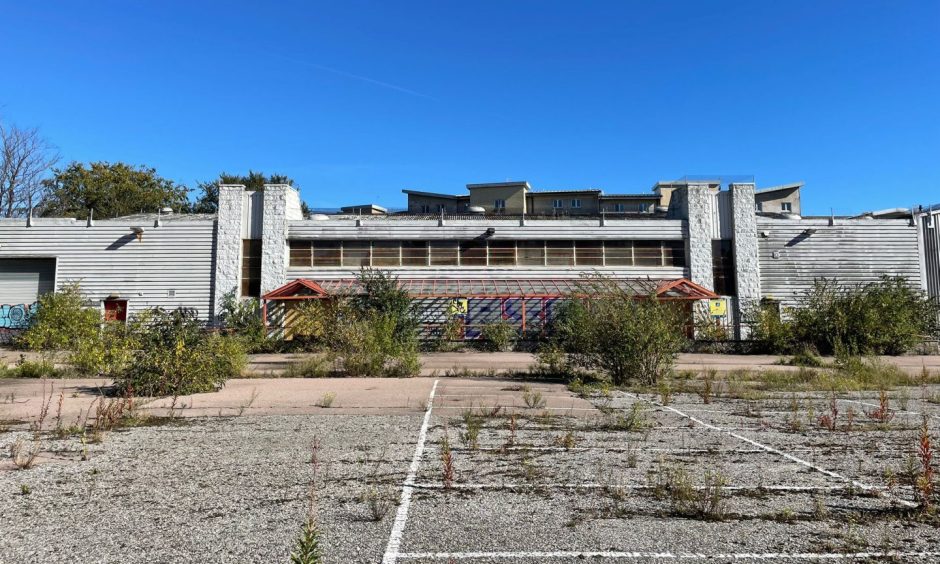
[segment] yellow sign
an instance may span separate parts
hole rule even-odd
[[[452,300],[449,310],[450,315],[454,316],[457,315],[466,315],[468,312],[468,300],[465,298],[459,298]]]
[[[709,311],[711,316],[725,316],[727,313],[727,303],[725,299],[710,299],[709,302]]]

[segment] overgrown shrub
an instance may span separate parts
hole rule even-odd
[[[399,286],[398,278],[390,273],[379,270],[363,268],[358,276],[358,283],[363,291],[352,299],[352,307],[362,316],[377,314],[393,323],[393,338],[400,340],[409,340],[417,338],[418,318],[415,306],[407,292]]]
[[[597,370],[607,374],[616,386],[635,380],[651,385],[669,372],[685,340],[683,332],[685,319],[681,310],[670,303],[633,295],[611,279],[598,275],[585,278],[563,306],[555,323],[558,340],[574,364],[589,370]]]
[[[903,278],[884,276],[879,281],[863,285],[847,286],[830,279],[818,279],[812,288],[799,297],[797,307],[785,309],[782,320],[772,309],[764,309],[752,314],[753,337],[766,352],[789,353],[812,347],[820,353],[844,356],[877,354],[896,355],[909,351],[925,338],[940,335],[940,304],[909,285]]]
[[[146,312],[132,318],[125,323],[116,321],[104,322],[98,331],[79,339],[69,355],[69,362],[79,373],[113,378],[121,374],[131,363],[137,350],[142,346],[142,337],[147,328],[149,316]]]
[[[85,306],[78,284],[68,284],[57,292],[49,292],[39,297],[37,311],[29,317],[29,326],[18,339],[17,344],[29,350],[44,351],[66,351],[75,350],[81,341],[96,338],[101,320],[100,311]]]
[[[125,391],[132,390],[135,394],[153,396],[178,395],[215,391],[221,388],[227,379],[239,375],[246,361],[243,342],[234,337],[207,333],[194,313],[184,310],[165,311],[157,309],[150,312],[146,330],[141,333],[141,346],[127,368],[115,383],[119,390]]]
[[[514,342],[518,336],[516,328],[506,320],[501,319],[495,322],[489,323],[482,326],[481,333],[483,347],[487,350],[500,352],[511,350]]]
[[[365,268],[358,277],[362,293],[350,298],[336,298],[328,300],[313,300],[295,310],[293,330],[296,336],[326,349],[328,357],[334,360],[337,370],[352,376],[410,376],[418,373],[420,366],[418,352],[417,319],[411,299],[405,291],[399,287],[397,278],[389,274]]]
[[[225,295],[222,300],[220,318],[224,331],[228,334],[239,337],[243,342],[247,352],[255,353],[268,352],[273,352],[279,349],[281,343],[280,339],[269,337],[262,318],[259,300],[253,298],[243,299],[237,296],[234,290]]]
[[[338,359],[344,372],[351,376],[380,376],[401,377],[415,375],[420,369],[417,338],[413,333],[400,340],[395,336],[399,321],[390,313],[368,312],[361,313],[337,327],[330,340],[331,350]]]
[[[432,350],[440,352],[450,352],[460,350],[464,345],[464,337],[465,323],[463,318],[458,316],[451,316],[447,321],[437,327],[434,335],[435,339],[431,346]]]

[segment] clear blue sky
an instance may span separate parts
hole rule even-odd
[[[547,2],[255,2],[135,1],[31,2],[0,0],[3,28],[0,38],[0,113],[22,126],[39,126],[67,160],[109,160],[151,165],[165,176],[187,184],[250,168],[289,175],[301,186],[304,199],[315,208],[370,202],[394,207],[404,205],[403,188],[460,193],[466,183],[525,179],[540,189],[595,187],[611,192],[647,192],[656,180],[692,174],[750,174],[761,187],[804,179],[804,211],[846,213],[940,201],[940,1]]]

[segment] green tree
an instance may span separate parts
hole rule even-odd
[[[188,205],[186,187],[158,175],[155,169],[143,166],[134,166],[123,163],[93,162],[89,164],[73,162],[63,169],[54,169],[52,178],[44,181],[47,194],[40,207],[43,216],[69,216],[83,219],[88,217],[89,209],[94,209],[94,217],[103,219],[129,215],[141,212],[155,212],[164,207],[171,207],[176,210],[185,210]]]
[[[260,172],[249,170],[248,175],[238,175],[222,172],[217,179],[197,183],[197,189],[201,192],[190,208],[191,213],[216,213],[218,206],[218,184],[243,184],[249,192],[263,190],[265,184],[286,184],[296,187],[293,179],[281,174],[266,175]],[[310,210],[306,203],[302,201],[302,212],[306,215],[310,214]]]

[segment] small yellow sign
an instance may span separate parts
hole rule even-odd
[[[727,301],[724,299],[710,299],[709,302],[709,311],[711,316],[725,316],[727,313]]]
[[[468,300],[465,298],[459,298],[452,300],[449,310],[450,315],[454,316],[457,315],[466,315],[468,312]]]

